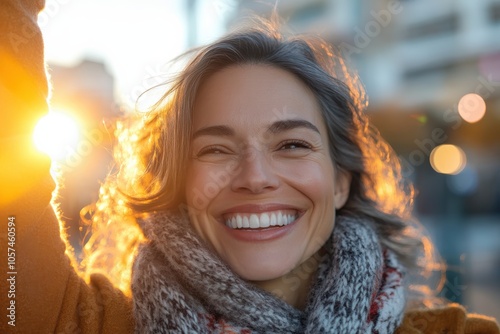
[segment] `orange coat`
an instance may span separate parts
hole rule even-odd
[[[36,23],[36,15],[43,7],[43,1],[31,0],[0,0],[0,113],[2,129],[0,133],[0,255],[0,309],[2,313],[0,323],[0,333],[79,333],[84,334],[107,333],[134,333],[134,323],[131,300],[101,275],[93,275],[90,282],[86,282],[77,274],[65,252],[66,247],[61,237],[61,228],[49,203],[54,186],[49,174],[49,161],[35,152],[31,140],[34,124],[46,111],[47,84],[44,72],[42,39]],[[408,312],[401,327],[396,332],[400,334],[427,333],[464,333],[499,334],[499,327],[493,319],[468,314],[458,305],[451,305],[445,309]],[[11,258],[6,261],[7,253]]]

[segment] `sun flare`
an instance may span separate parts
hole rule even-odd
[[[79,138],[79,129],[76,121],[66,113],[59,111],[51,111],[51,112],[39,120],[35,128],[33,138],[36,146],[39,150],[47,155],[54,160],[64,158],[76,144]]]

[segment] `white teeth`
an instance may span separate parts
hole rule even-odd
[[[259,228],[260,226],[259,221],[259,217],[258,219],[257,215],[253,214],[250,217],[250,228]]]
[[[242,228],[248,228],[252,229],[265,228],[272,226],[283,226],[287,225],[291,223],[297,219],[297,214],[285,214],[280,211],[271,212],[258,214],[237,214],[233,216],[226,219],[226,225],[231,228],[235,229]]]
[[[244,228],[248,228],[250,227],[249,222],[249,221],[248,217],[244,216],[246,217],[243,217],[242,226]]]
[[[270,226],[276,226],[277,223],[277,219],[276,214],[272,213],[271,216],[270,222]]]
[[[269,227],[270,223],[269,222],[269,215],[266,213],[265,213],[261,215],[260,220],[260,227],[264,227],[263,228]]]

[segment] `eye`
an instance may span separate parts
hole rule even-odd
[[[202,148],[196,155],[196,157],[200,157],[210,155],[219,155],[228,154],[228,151],[222,147],[214,145],[215,146],[210,146]]]
[[[304,141],[300,140],[294,140],[296,139],[292,140],[288,140],[281,143],[280,144],[278,149],[282,151],[284,150],[288,150],[307,149],[311,149],[311,145],[308,143]]]

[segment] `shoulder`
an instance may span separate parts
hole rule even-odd
[[[439,333],[476,334],[500,334],[500,329],[495,319],[489,317],[473,314],[467,314],[464,308],[457,304],[451,304],[441,308],[429,309],[416,309],[407,312],[400,327],[396,331],[397,334]]]

